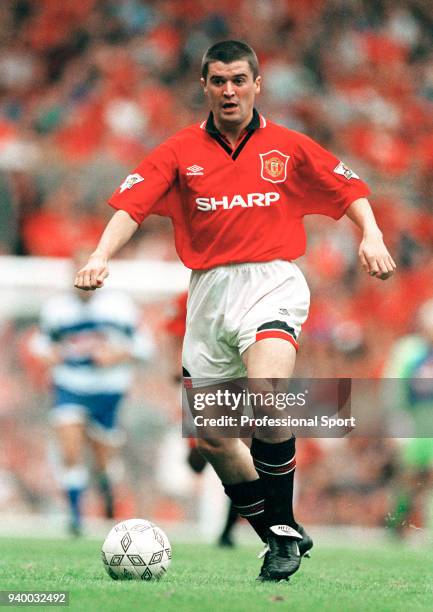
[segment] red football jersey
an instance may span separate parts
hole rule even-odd
[[[159,146],[138,165],[115,192],[108,203],[115,208],[125,210],[139,224],[151,213],[171,217],[174,227],[176,248],[182,262],[191,269],[207,269],[215,266],[243,262],[264,262],[278,259],[293,260],[305,253],[306,241],[303,218],[307,214],[322,214],[339,219],[352,202],[370,193],[365,183],[338,159],[307,136],[267,121],[254,110],[253,118],[234,151],[214,126],[212,112],[206,122],[185,128]]]

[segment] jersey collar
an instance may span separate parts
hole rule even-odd
[[[266,126],[266,121],[264,117],[258,113],[258,112],[254,107],[253,111],[253,115],[250,123],[246,126],[245,131],[253,131],[257,129],[262,128]],[[201,128],[206,130],[209,134],[214,135],[220,135],[219,131],[215,125],[214,120],[213,114],[214,113],[210,112],[207,120],[201,124]]]
[[[209,135],[220,145],[233,160],[236,160],[248,141],[253,135],[258,128],[266,126],[266,120],[253,108],[253,115],[251,120],[242,133],[235,149],[232,149],[230,144],[219,131],[216,127],[214,121],[213,114],[211,111],[206,122],[203,122],[200,127],[206,130]]]

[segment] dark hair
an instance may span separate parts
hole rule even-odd
[[[256,79],[259,73],[258,60],[254,50],[244,42],[232,40],[225,40],[217,43],[210,47],[205,53],[202,60],[201,71],[202,76],[205,80],[207,79],[209,64],[218,61],[228,64],[240,60],[247,60],[254,77],[252,78]]]

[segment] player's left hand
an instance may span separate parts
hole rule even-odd
[[[384,243],[381,232],[377,232],[364,237],[360,244],[359,253],[361,264],[364,269],[368,274],[381,280],[385,280],[392,276],[396,268],[396,265]]]

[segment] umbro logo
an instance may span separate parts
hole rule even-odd
[[[201,176],[205,173],[203,173],[204,168],[199,166],[200,165],[193,165],[189,167],[187,167],[187,176]]]

